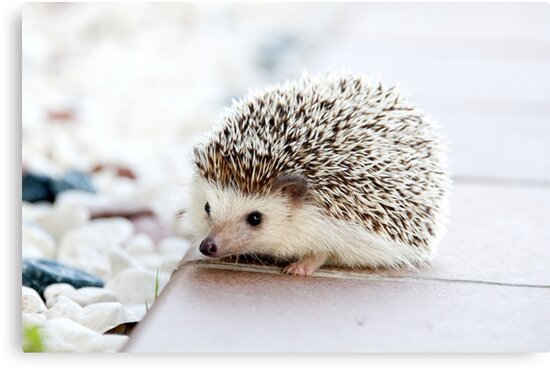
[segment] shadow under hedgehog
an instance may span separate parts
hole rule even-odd
[[[194,160],[197,170],[192,180],[186,220],[195,245],[208,257],[218,258],[241,254],[264,255],[288,262],[283,273],[309,276],[324,264],[350,268],[409,267],[428,263],[433,259],[436,246],[444,231],[447,220],[450,180],[445,168],[445,149],[434,129],[434,123],[418,108],[406,100],[395,87],[387,88],[364,77],[342,72],[320,76],[304,76],[298,80],[272,86],[252,92],[225,111],[220,123],[194,147]]]

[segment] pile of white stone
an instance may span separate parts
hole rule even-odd
[[[75,267],[105,280],[105,287],[85,287],[77,289],[67,284],[52,284],[44,290],[44,301],[34,289],[22,286],[22,327],[38,326],[46,351],[99,351],[103,352],[118,351],[127,340],[128,336],[104,333],[121,324],[140,321],[151,306],[188,248],[188,244],[183,238],[172,236],[165,237],[156,243],[146,232],[136,233],[130,220],[120,217],[90,219],[89,204],[105,203],[111,200],[107,196],[74,191],[62,192],[53,205],[45,203],[35,204],[23,202],[22,251],[23,258],[43,258],[56,260],[64,265]]]

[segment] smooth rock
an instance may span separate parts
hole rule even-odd
[[[59,194],[56,198],[56,205],[67,206],[65,205],[79,206],[83,207],[88,208],[95,206],[104,206],[110,204],[113,200],[113,198],[106,197],[101,193],[92,193],[75,190],[68,190]]]
[[[101,193],[130,203],[135,202],[139,202],[143,203],[139,197],[138,191],[142,185],[138,182],[132,179],[118,176],[115,173],[103,171],[105,172],[100,172],[94,175],[94,183]]]
[[[107,289],[103,288],[93,287],[82,287],[69,294],[68,297],[72,299],[79,304],[84,307],[93,304],[100,303],[113,302],[117,301],[115,294],[111,291]]]
[[[155,299],[155,286],[156,276],[155,272],[146,270],[132,269],[126,269],[108,280],[105,286],[108,289],[112,290],[122,304],[126,305],[141,304],[145,305],[146,301],[151,306]],[[168,278],[165,274],[159,274],[159,293],[167,282]]]
[[[31,244],[23,244],[22,247],[22,258],[46,258],[46,257],[42,250],[39,248]]]
[[[95,193],[95,191],[89,174],[74,170],[66,172],[61,178],[53,178],[47,175],[28,172],[22,175],[22,200],[33,203],[41,201],[54,202],[58,194],[67,190],[78,190]]]
[[[56,303],[59,296],[63,296],[70,299],[76,303],[74,300],[67,295],[72,293],[76,290],[72,285],[65,283],[55,283],[46,287],[43,292],[44,299],[46,300],[46,304],[50,309]]]
[[[33,203],[41,201],[53,202],[55,200],[55,196],[51,189],[50,184],[52,180],[49,176],[39,174],[35,173],[26,173],[22,175],[22,200]]]
[[[92,330],[67,318],[56,318],[45,321],[42,326],[41,331],[44,341],[46,351],[55,352],[116,352],[120,350],[129,337],[122,335],[103,335]]]
[[[67,266],[52,260],[31,258],[33,259],[24,259],[22,263],[22,281],[23,285],[33,288],[41,295],[46,287],[55,283],[66,283],[78,288],[88,286],[103,287],[104,281],[97,277],[79,269]]]
[[[29,221],[23,220],[22,225],[22,248],[24,249],[30,247],[39,249],[43,256],[48,258],[52,258],[55,256],[56,248],[56,244],[54,238],[48,233],[43,229],[37,225]]]
[[[176,268],[177,268],[183,256],[175,255],[164,255],[156,253],[149,254],[137,255],[133,258],[141,264],[143,268],[151,271],[155,273],[158,271],[162,273],[170,273]]]
[[[67,190],[78,190],[92,193],[96,192],[89,174],[79,171],[75,170],[71,170],[67,172],[61,177],[56,180],[50,181],[50,185],[51,191],[55,197],[60,193]]]
[[[144,267],[127,252],[123,249],[119,248],[114,248],[109,251],[109,258],[111,267],[112,275],[116,275],[122,271],[130,268],[137,269],[141,269]]]
[[[144,215],[139,215],[130,217],[130,221],[131,221],[135,229],[135,233],[144,233],[149,235],[154,241],[154,242],[158,242],[162,239],[168,235],[166,230],[155,215],[142,214]]]
[[[46,311],[45,316],[46,314],[47,319],[60,318],[68,318],[78,322],[80,312],[82,308],[77,303],[66,297],[61,295],[57,297],[54,305]]]
[[[190,245],[188,241],[182,238],[170,236],[171,237],[166,237],[159,242],[158,247],[159,252],[163,254],[177,254],[183,256],[188,249]]]
[[[35,290],[31,288],[26,286],[22,286],[22,313],[42,313],[47,310],[46,306],[43,301],[39,294]]]
[[[36,218],[42,217],[48,214],[52,209],[51,203],[44,202],[32,203],[26,202],[22,202],[22,217],[23,219],[35,222]]]
[[[44,296],[46,300],[46,306],[51,307],[56,303],[58,296],[63,296],[68,298],[83,307],[91,304],[116,301],[116,297],[113,292],[105,288],[93,287],[83,287],[76,290],[72,285],[60,283],[62,284],[53,284],[47,287],[44,291]]]
[[[156,272],[158,269],[160,272],[163,267],[163,263],[164,259],[162,255],[154,253],[138,255],[134,257],[142,266],[144,268],[151,271]]]
[[[42,324],[46,321],[46,317],[44,313],[22,313],[22,326],[42,326]]]
[[[35,219],[36,222],[41,226],[50,234],[59,239],[65,234],[71,230],[82,226],[88,222],[90,218],[90,211],[84,206],[76,204],[60,204],[56,203],[53,207],[51,211]]]
[[[122,245],[121,244],[125,241],[134,233],[134,228],[132,224],[128,219],[121,217],[113,217],[109,218],[95,219],[90,222],[90,226],[101,234],[106,242],[109,248]]]
[[[135,314],[127,314],[125,309],[121,303],[115,302],[111,302],[107,303],[100,303],[92,304],[82,308],[78,318],[78,322],[91,329],[98,332],[103,333],[122,323],[135,322],[140,321],[135,316]]]
[[[124,306],[127,313],[134,316],[138,320],[142,320],[147,313],[148,312],[148,308],[150,309],[154,303],[148,303],[150,302],[146,303],[131,304],[127,305]]]
[[[71,230],[61,238],[58,251],[58,259],[62,262],[82,269],[95,275],[106,278],[111,275],[111,271],[110,262],[108,256],[110,245],[105,234],[95,227],[88,225]]]
[[[102,333],[122,323],[131,322],[135,322],[138,320],[133,313],[128,314],[121,303],[115,302],[98,303],[89,305],[83,308],[72,300],[61,295],[56,298],[54,305],[45,313],[47,319],[62,318],[67,318],[95,331]]]
[[[132,255],[138,255],[149,254],[154,252],[154,248],[155,246],[153,241],[150,236],[144,233],[138,233],[140,234],[135,234],[127,240],[124,243],[123,247],[126,251]]]
[[[60,243],[58,251],[58,259],[63,262],[82,269],[99,276],[106,278],[110,277],[112,273],[111,264],[109,253],[111,249],[115,249],[131,236],[133,232],[133,227],[130,221],[124,218],[108,218],[92,220],[89,224],[70,231],[62,237]]]
[[[169,255],[163,255],[161,264],[160,271],[166,273],[171,274],[171,272],[175,270],[179,265],[182,259],[182,256],[178,254],[172,254],[174,255],[167,254]]]

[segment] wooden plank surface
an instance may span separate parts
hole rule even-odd
[[[125,348],[127,352],[409,352],[520,352],[547,351],[550,346],[550,289],[423,281],[375,281],[341,278],[313,277],[308,279],[277,274],[211,268],[196,264],[187,266],[174,274],[167,288],[144,321],[139,324]]]

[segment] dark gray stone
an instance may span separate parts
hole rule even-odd
[[[95,193],[95,189],[92,183],[91,176],[86,173],[74,170],[69,171],[62,177],[60,179],[51,181],[51,190],[54,196],[57,196],[60,192],[73,189],[80,190],[88,192]]]
[[[32,288],[38,292],[42,297],[45,288],[50,285],[56,283],[66,283],[71,285],[76,288],[91,286],[96,287],[103,287],[105,282],[101,279],[82,270],[73,267],[67,266],[55,261],[49,259],[29,258],[22,261],[22,284]]]
[[[72,189],[85,191],[93,193],[96,192],[90,175],[86,173],[74,170],[71,170],[59,179],[52,178],[46,175],[42,175],[34,173],[24,173],[22,180],[22,197],[23,201],[33,202],[45,201],[54,202],[57,195],[63,191]]]
[[[52,179],[50,177],[33,173],[25,173],[22,178],[22,197],[23,201],[31,202],[35,202],[44,201],[53,202],[55,197],[51,189],[50,184]]]

